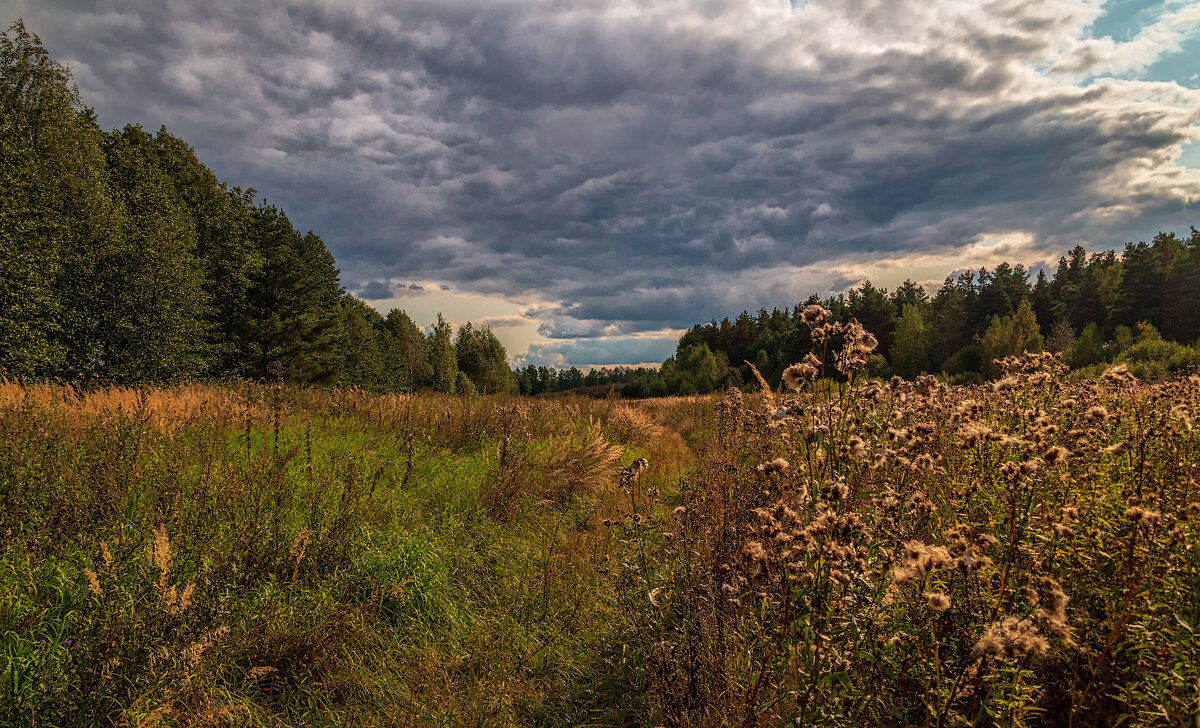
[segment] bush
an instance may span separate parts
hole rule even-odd
[[[1125,349],[1117,358],[1117,362],[1128,365],[1131,372],[1141,379],[1151,381],[1162,380],[1174,375],[1196,372],[1200,367],[1200,353],[1191,347],[1174,342],[1156,338],[1141,340]]]

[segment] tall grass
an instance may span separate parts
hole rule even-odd
[[[860,374],[874,339],[856,324],[832,325],[819,307],[805,316],[823,350],[784,372],[789,391],[645,401],[379,395],[264,385],[90,391],[0,384],[0,725],[98,725],[1123,726],[1195,726],[1200,715],[1200,437],[1192,425],[1200,403],[1200,379],[1145,384],[1119,366],[1093,381],[1072,379],[1053,355],[1025,355],[1000,362],[1007,374],[992,386],[948,386],[934,379],[869,381]]]
[[[374,396],[355,390],[322,391],[259,385],[92,391],[3,383],[0,387],[0,697],[0,725],[570,725],[604,710],[597,686],[623,684],[604,661],[616,621],[610,562],[624,548],[606,525],[626,516],[630,500],[619,488],[621,466],[650,457],[661,480],[686,463],[678,440],[636,411],[600,401]]]

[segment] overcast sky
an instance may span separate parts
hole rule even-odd
[[[490,322],[516,361],[580,366],[658,362],[672,353],[680,328],[745,309],[792,305],[811,294],[842,290],[866,276],[892,287],[901,280],[939,281],[953,270],[1000,262],[1051,263],[1073,244],[1104,250],[1200,222],[1200,3],[1131,0],[811,0],[258,0],[0,1],[5,23],[21,16],[57,59],[70,65],[83,95],[107,128],[133,123],[181,135],[222,180],[252,188],[327,241],[348,289],[382,310],[400,306],[425,324],[440,310],[452,321]]]

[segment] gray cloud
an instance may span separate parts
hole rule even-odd
[[[375,300],[381,300],[390,298],[393,294],[391,286],[385,282],[376,280],[367,283],[359,289],[356,295],[361,298],[368,301]]]
[[[106,124],[166,125],[191,143],[222,178],[264,191],[301,229],[317,229],[338,259],[346,284],[368,298],[382,292],[385,280],[434,280],[448,289],[552,302],[533,311],[548,339],[597,339],[679,327],[750,307],[785,305],[849,281],[814,273],[845,258],[947,252],[992,233],[1027,231],[1043,250],[1083,243],[1104,248],[1195,222],[1200,174],[1171,165],[1179,146],[1197,137],[1200,91],[1095,75],[1143,67],[1184,33],[1180,10],[1127,45],[1083,37],[1098,13],[1089,3],[931,3],[926,0],[814,0],[795,9],[773,0],[712,0],[705,2],[467,0],[268,0],[248,6],[228,0],[187,5],[135,0],[118,3],[47,1],[15,5],[55,56],[72,64],[84,95]],[[603,352],[590,342],[554,351],[592,359],[649,352],[644,340],[630,339]]]

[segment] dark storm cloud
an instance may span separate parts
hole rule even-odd
[[[347,285],[369,298],[390,287],[383,280],[431,280],[453,290],[536,299],[543,335],[553,339],[596,339],[678,327],[749,307],[784,305],[850,281],[814,272],[839,260],[948,251],[993,233],[1026,231],[1047,251],[1083,242],[1106,248],[1163,228],[1184,229],[1195,220],[1200,178],[1170,164],[1176,150],[1195,135],[1200,94],[1177,86],[1095,77],[1144,64],[1154,49],[1082,41],[1097,12],[1084,3],[1026,4],[905,0],[813,1],[789,12],[787,2],[720,0],[704,2],[415,0],[411,2],[266,0],[260,3],[65,2],[9,3],[57,56],[73,65],[83,93],[105,124],[165,125],[192,143],[221,178],[258,189],[288,211],[297,227],[317,229],[336,255]],[[557,352],[600,359],[618,353],[556,343]],[[641,340],[628,339],[622,355],[649,351]]]
[[[365,300],[381,300],[390,298],[393,294],[391,286],[382,281],[370,281],[357,291],[357,296]]]

